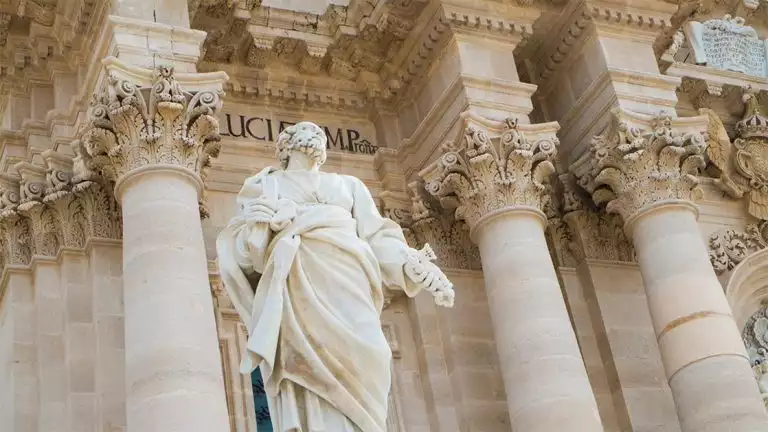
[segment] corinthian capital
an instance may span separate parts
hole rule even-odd
[[[705,165],[704,152],[706,147],[704,134],[707,129],[707,118],[703,116],[672,119],[663,113],[654,117],[625,111],[618,108],[613,110],[614,120],[605,133],[593,138],[588,149],[569,169],[578,179],[579,185],[588,191],[597,205],[606,204],[607,212],[620,214],[626,222],[642,208],[665,200],[678,200],[695,201],[700,195],[698,175]]]
[[[516,206],[527,206],[541,210],[549,198],[549,180],[555,169],[552,161],[559,143],[556,133],[559,127],[556,122],[531,125],[520,124],[514,119],[497,122],[481,118],[469,113],[464,113],[465,127],[464,135],[458,142],[444,145],[442,156],[420,174],[426,181],[426,188],[430,194],[439,197],[444,207],[456,209],[456,218],[465,220],[472,231],[481,219],[490,214]]]
[[[154,71],[129,66],[109,57],[105,62],[107,76],[104,87],[94,95],[89,112],[88,121],[81,140],[92,165],[112,180],[118,180],[131,171],[149,165],[173,165],[186,168],[204,178],[205,171],[219,151],[219,126],[216,114],[221,107],[222,85],[228,77],[223,73],[175,73],[172,66],[159,66]],[[196,88],[195,92],[185,88]]]

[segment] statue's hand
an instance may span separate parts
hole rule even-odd
[[[270,223],[277,212],[277,203],[269,200],[259,199],[255,199],[247,202],[243,205],[242,213],[247,223]]]
[[[427,245],[422,251],[411,250],[405,263],[403,268],[406,276],[423,289],[431,293],[435,298],[435,302],[439,305],[449,307],[453,306],[455,295],[452,284],[439,267],[430,261],[436,258],[434,254]]]
[[[297,213],[296,204],[290,200],[282,199],[276,201],[261,199],[254,199],[244,204],[242,211],[247,223],[266,223],[274,231],[280,231],[293,221]]]

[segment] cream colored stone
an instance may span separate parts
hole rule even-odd
[[[754,334],[751,317],[764,308],[764,187],[760,172],[765,125],[762,103],[768,80],[725,69],[723,61],[704,62],[691,24],[733,15],[720,25],[733,29],[741,17],[760,36],[768,29],[755,0],[720,3],[704,0],[695,9],[661,0],[532,2],[466,1],[137,1],[32,1],[0,7],[0,300],[0,430],[127,432],[126,395],[137,389],[133,368],[126,388],[126,357],[137,360],[136,340],[154,352],[189,352],[175,343],[197,344],[204,367],[195,377],[222,375],[225,388],[201,402],[158,404],[142,420],[158,422],[178,416],[218,416],[215,431],[253,432],[255,415],[249,378],[237,372],[248,334],[224,291],[215,287],[215,238],[237,211],[236,194],[245,179],[272,162],[273,142],[283,128],[308,118],[327,128],[331,139],[326,170],[361,178],[381,211],[401,224],[412,247],[430,244],[461,300],[453,310],[439,310],[429,298],[386,297],[381,321],[393,355],[387,431],[507,431],[529,426],[511,424],[509,403],[504,374],[525,383],[543,380],[532,395],[556,391],[549,376],[501,361],[497,352],[511,349],[496,329],[516,309],[521,359],[548,355],[536,341],[554,341],[568,348],[568,359],[583,357],[583,370],[540,365],[589,380],[566,388],[593,392],[604,430],[669,431],[688,430],[760,430],[748,369],[734,363],[741,356],[740,337]],[[701,217],[654,236],[656,266],[680,274],[649,281],[656,294],[645,296],[635,250],[622,232],[623,222],[599,208],[572,203],[582,193],[564,171],[588,149],[591,137],[612,126],[613,107],[650,115],[664,108],[679,135],[708,129],[707,149],[690,139],[680,147],[664,145],[666,157],[683,148],[686,158],[664,157],[646,147],[610,163],[623,167],[634,157],[659,169],[637,170],[610,185],[625,216],[660,198],[688,199],[689,187],[702,192]],[[123,272],[124,261],[163,267],[182,260],[138,256],[156,246],[147,235],[137,235],[123,252],[122,214],[109,185],[136,167],[185,160],[194,180],[167,200],[149,191],[165,208],[182,196],[191,236],[183,238],[205,253],[213,287],[213,310],[201,252],[168,274],[151,273],[182,299],[158,295],[138,296],[136,279]],[[450,193],[432,200],[417,181],[413,195],[407,186],[448,147],[456,151],[467,126],[467,110],[476,129],[489,128],[494,147],[504,128],[477,119],[510,120],[529,143],[538,143],[542,129],[554,138],[554,126],[527,126],[532,122],[559,122],[560,156],[544,154],[538,174],[521,165],[492,167],[477,185],[478,196],[454,200]],[[546,247],[538,234],[524,238],[538,245],[519,260],[530,279],[488,277],[489,271],[508,276],[506,261],[491,270],[471,243],[467,221],[456,220],[455,208],[473,200],[488,210],[508,207],[510,201],[535,207],[547,215]],[[175,80],[185,90],[226,90],[225,107],[195,125],[167,110],[155,117],[150,69],[165,64],[175,65]],[[141,86],[148,135],[134,134],[136,115],[123,123],[116,108],[127,99],[118,89],[125,83]],[[116,97],[97,98],[123,148],[89,135],[88,102],[105,89]],[[568,429],[573,416],[532,408],[525,412],[534,428]],[[156,218],[144,204],[130,210],[132,232],[151,233]],[[699,252],[689,261],[697,235],[712,236],[710,250],[718,281]],[[484,286],[518,287],[528,283],[539,296],[490,295]],[[162,317],[189,319],[200,338],[170,334],[181,330]],[[536,307],[558,323],[557,332],[540,337]],[[648,138],[649,121],[627,122],[644,130],[624,141],[628,149]],[[170,366],[150,356],[143,371],[185,370],[182,361]],[[176,379],[166,390],[184,399],[174,388],[199,388],[200,378]],[[219,123],[223,135],[201,145],[189,128],[208,134]],[[556,265],[546,276],[527,269],[537,260],[549,267],[548,253]],[[483,191],[498,190],[496,172],[507,185],[502,203]],[[550,192],[545,181],[554,169],[565,186]],[[153,153],[132,144],[145,138],[163,148]],[[137,338],[145,316],[159,331]],[[721,282],[736,321],[735,331],[717,284]],[[654,190],[655,198],[633,201],[628,194]],[[224,70],[232,79],[222,86],[223,75],[200,75],[195,72]],[[209,216],[197,234],[196,207]],[[677,324],[679,318],[713,311],[717,313]],[[474,171],[488,154],[478,145]],[[500,298],[530,306],[499,307]],[[656,327],[673,324],[656,343]],[[146,180],[180,181],[147,174]],[[179,157],[178,149],[192,149],[190,157]],[[359,149],[380,146],[375,156]],[[189,307],[168,315],[163,308]],[[515,202],[514,191],[531,196]]]
[[[278,138],[276,155],[281,169],[268,167],[246,181],[238,196],[239,212],[217,238],[217,250],[222,280],[232,302],[249,331],[249,337],[240,370],[248,374],[260,366],[270,407],[280,407],[271,420],[278,429],[313,429],[324,427],[347,431],[384,431],[386,427],[386,406],[391,384],[391,352],[382,330],[379,316],[384,300],[384,289],[401,290],[411,297],[424,289],[432,294],[437,305],[453,306],[454,289],[441,270],[432,261],[436,259],[428,246],[421,250],[412,249],[406,243],[400,227],[379,215],[369,191],[359,179],[318,171],[327,158],[327,136],[315,123],[302,122],[283,131]],[[255,287],[250,280],[255,272],[261,275]],[[362,297],[357,290],[367,285]]]

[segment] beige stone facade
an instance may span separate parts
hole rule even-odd
[[[236,211],[235,197],[245,178],[273,163],[275,139],[285,127],[309,119],[325,129],[329,148],[325,170],[358,176],[371,190],[383,214],[401,224],[412,247],[431,244],[456,291],[456,306],[443,310],[429,298],[389,294],[381,321],[394,355],[387,427],[390,432],[707,431],[768,431],[768,5],[764,0],[260,0],[10,0],[0,10],[0,432],[255,432],[266,417],[249,376],[238,373],[247,333],[222,285],[216,260],[215,238]]]

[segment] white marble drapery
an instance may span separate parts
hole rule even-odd
[[[276,431],[359,430],[367,432],[385,431],[390,375],[391,353],[378,319],[383,305],[382,285],[414,295],[420,290],[402,271],[409,249],[398,225],[380,216],[366,187],[356,178],[328,173],[305,171],[285,171],[268,168],[246,181],[238,197],[241,210],[253,199],[272,201],[278,210],[269,223],[247,222],[241,212],[220,235],[217,244],[222,279],[233,302],[249,330],[248,349],[242,364],[242,372],[249,373],[257,366],[261,367]],[[251,282],[258,273],[260,277],[254,294]]]

